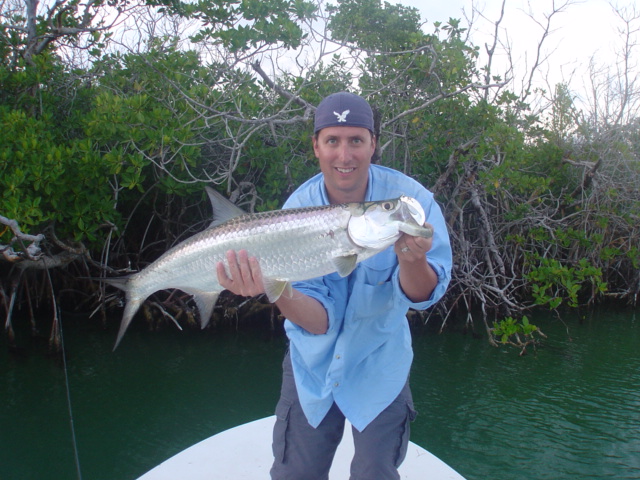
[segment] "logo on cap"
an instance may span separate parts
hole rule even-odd
[[[340,114],[334,111],[333,114],[336,115],[338,124],[339,123],[346,122],[347,120],[347,116],[350,112],[349,108]]]

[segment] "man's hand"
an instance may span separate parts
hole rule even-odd
[[[229,271],[228,275],[223,262],[219,262],[216,266],[218,280],[221,286],[235,294],[243,296],[254,296],[265,293],[262,272],[258,260],[254,257],[249,257],[246,250],[235,251],[229,250],[226,254]],[[325,309],[318,301],[301,293],[294,289],[290,298],[283,294],[275,303],[283,314],[290,320],[311,333],[322,334],[328,330],[328,317]]]
[[[400,271],[399,278],[402,289],[407,297],[414,302],[420,302],[428,300],[436,286],[438,281],[437,275],[427,261],[426,254],[432,247],[433,238],[416,237],[403,233],[401,237],[397,240],[394,246],[394,250],[397,256],[400,267]]]
[[[416,261],[424,259],[426,253],[431,249],[433,237],[428,238],[411,236],[405,233],[404,232],[394,245],[394,250],[400,261]],[[429,223],[425,225],[433,228]]]
[[[265,293],[261,269],[258,260],[254,257],[249,257],[247,250],[241,250],[237,252],[230,250],[226,252],[227,261],[229,268],[229,275],[227,275],[223,262],[218,262],[216,269],[219,283],[224,288],[237,295],[250,297]]]

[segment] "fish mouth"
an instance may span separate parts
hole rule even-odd
[[[393,216],[399,220],[405,222],[414,223],[419,226],[423,226],[427,218],[420,203],[416,199],[402,195],[400,198],[400,206]]]

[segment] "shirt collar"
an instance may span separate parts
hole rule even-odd
[[[368,172],[368,178],[367,189],[366,189],[364,201],[369,202],[367,201],[372,201],[373,179],[373,170],[370,165]],[[323,179],[320,183],[321,189],[320,187],[320,192],[321,200],[323,205],[329,205],[330,203],[328,193],[326,189],[326,185]]]

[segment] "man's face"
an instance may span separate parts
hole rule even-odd
[[[368,129],[360,127],[349,127],[335,126],[322,129],[313,139],[314,152],[319,161],[321,171],[324,175],[324,180],[331,203],[359,202],[364,201],[368,179],[368,171],[375,148],[375,140]]]

